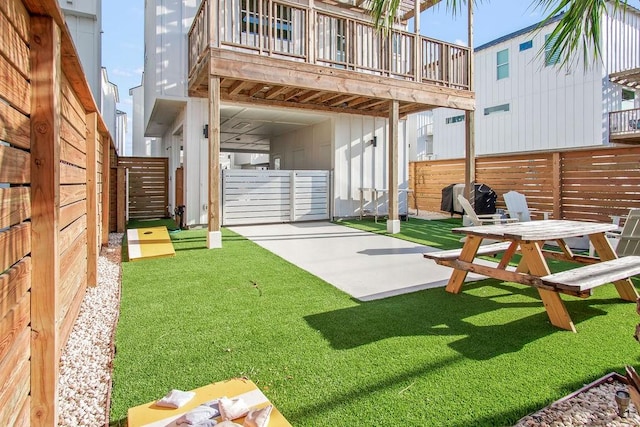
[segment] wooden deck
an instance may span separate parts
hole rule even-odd
[[[469,89],[469,67],[471,55],[469,49],[394,29],[387,34],[375,30],[371,23],[346,14],[272,0],[261,3],[256,0],[203,0],[189,34],[189,96],[209,97],[209,79],[211,75],[221,79],[220,98],[223,102],[243,103],[387,117],[391,100],[399,101],[400,116],[437,107],[444,107],[468,110],[474,110],[474,94]]]

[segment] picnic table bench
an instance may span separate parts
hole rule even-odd
[[[617,227],[613,224],[597,223],[563,220],[545,220],[537,221],[454,228],[453,233],[463,233],[467,235],[464,246],[460,249],[424,253],[424,257],[435,260],[438,264],[448,266],[454,269],[445,290],[451,293],[459,293],[468,272],[476,273],[501,280],[532,286],[538,290],[552,325],[575,332],[575,327],[559,294],[563,293],[580,297],[589,297],[595,287],[610,283],[614,283],[620,297],[624,300],[636,302],[639,295],[629,278],[640,273],[640,257],[634,256],[618,258],[606,238],[604,233]],[[587,234],[599,254],[599,258],[574,254],[563,239]],[[580,263],[585,265],[568,271],[552,274],[545,258],[551,258]],[[496,266],[481,264],[473,261],[480,255],[498,254],[503,253],[500,263]],[[511,258],[517,252],[523,256],[515,272],[506,268]],[[557,241],[562,252],[543,249],[545,241]],[[502,240],[502,242],[481,246],[483,239]]]

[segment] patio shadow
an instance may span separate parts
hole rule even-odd
[[[463,336],[447,345],[468,359],[485,360],[504,354],[518,351],[526,344],[553,333],[569,333],[552,326],[535,289],[511,285],[491,280],[486,280],[476,284],[465,285],[465,291],[457,295],[450,294],[441,289],[433,289],[376,301],[366,302],[353,307],[304,317],[310,326],[322,333],[335,349],[348,349],[399,336]],[[576,326],[582,321],[607,313],[593,306],[620,303],[617,299],[564,300]],[[490,296],[477,296],[469,291],[488,286],[495,287],[498,292]],[[414,298],[421,298],[423,303],[416,303]]]

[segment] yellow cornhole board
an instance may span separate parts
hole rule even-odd
[[[175,256],[175,252],[166,227],[163,226],[159,227],[154,227],[127,230],[128,249],[129,261],[135,261],[145,259]]]
[[[174,425],[174,421],[183,414],[191,410],[200,404],[225,396],[231,399],[242,398],[250,409],[260,409],[270,404],[269,400],[252,381],[244,378],[236,378],[225,381],[218,382],[193,390],[195,396],[181,408],[173,409],[157,406],[155,401],[128,409],[128,427],[163,427]],[[279,411],[274,407],[270,415],[269,427],[291,427],[291,425]],[[242,425],[245,419],[235,419],[235,423]],[[220,421],[219,417],[215,420]]]

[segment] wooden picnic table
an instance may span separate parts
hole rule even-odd
[[[536,287],[543,302],[551,323],[558,327],[575,332],[575,327],[560,296],[560,292],[582,297],[590,296],[592,288],[608,282],[600,280],[588,286],[558,284],[554,282],[558,275],[552,275],[546,260],[550,258],[586,264],[592,264],[617,259],[617,255],[606,238],[605,233],[616,229],[617,225],[610,223],[599,223],[565,220],[541,220],[535,221],[453,228],[452,232],[467,235],[463,248],[457,251],[446,251],[424,254],[426,258],[434,259],[437,263],[455,268],[445,289],[450,293],[460,293],[465,279],[469,271],[505,281],[510,281]],[[616,266],[611,266],[611,279],[622,299],[635,302],[638,297],[638,293],[629,278],[631,274],[623,274],[624,278],[613,277]],[[600,258],[576,254],[567,245],[564,239],[588,235]],[[503,252],[503,257],[496,267],[473,262],[478,255]],[[516,251],[521,253],[522,257],[515,271],[510,271],[505,268]],[[546,241],[555,241],[563,252],[546,250],[543,247]],[[484,239],[496,240],[504,242],[486,246],[480,246]],[[601,263],[603,267],[598,272],[601,277],[604,269],[606,279],[608,263]]]

